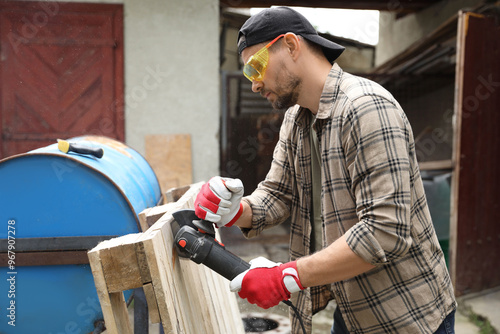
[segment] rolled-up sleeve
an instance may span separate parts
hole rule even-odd
[[[366,261],[374,265],[378,265],[393,261],[405,255],[408,251],[412,243],[410,215],[411,200],[410,177],[410,129],[409,124],[403,112],[397,104],[382,97],[375,95],[361,98],[355,102],[356,106],[345,120],[344,128],[351,130],[345,134],[347,138],[345,149],[348,167],[352,182],[352,188],[356,203],[356,213],[360,221],[346,232],[346,240],[351,249]]]

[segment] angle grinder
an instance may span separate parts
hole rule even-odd
[[[184,258],[188,258],[199,264],[203,264],[229,280],[233,279],[239,274],[250,268],[250,264],[246,262],[237,256],[225,249],[225,246],[216,240],[213,223],[201,219],[196,216],[194,210],[190,209],[186,209],[177,211],[173,213],[174,221],[172,221],[171,226],[177,251],[179,256]]]
[[[215,239],[215,230],[213,223],[198,218],[193,209],[185,209],[177,211],[172,214],[174,219],[171,223],[171,228],[178,255],[184,258],[188,258],[198,264],[202,264],[229,280],[233,279],[238,275],[246,270],[250,269],[250,264],[246,262],[226,249],[224,245]],[[302,318],[296,307],[288,300],[284,300],[283,303],[292,308],[299,320],[303,333],[306,333]]]

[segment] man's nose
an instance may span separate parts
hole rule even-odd
[[[252,90],[254,93],[258,93],[262,89],[263,83],[262,85],[262,81],[258,81],[254,80],[252,82]]]

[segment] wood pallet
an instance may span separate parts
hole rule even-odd
[[[129,320],[123,291],[130,289],[142,287],[146,296],[151,323],[161,322],[165,333],[194,334],[204,333],[211,334],[215,333],[244,334],[242,322],[235,295],[229,291],[228,281],[206,267],[185,259],[180,259],[175,252],[170,224],[173,219],[172,212],[182,209],[193,207],[195,197],[201,187],[202,183],[192,185],[182,197],[175,202],[146,210],[140,214],[141,226],[147,228],[146,232],[128,235],[102,242],[88,253],[90,263],[108,334],[133,334]]]

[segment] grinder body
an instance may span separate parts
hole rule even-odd
[[[171,226],[174,237],[174,240],[179,256],[190,259],[199,264],[203,264],[224,277],[229,280],[233,279],[239,274],[249,269],[251,265],[227,250],[215,238],[215,233],[212,223],[201,220],[195,215],[194,210],[187,209],[178,211],[173,214],[174,220]]]

